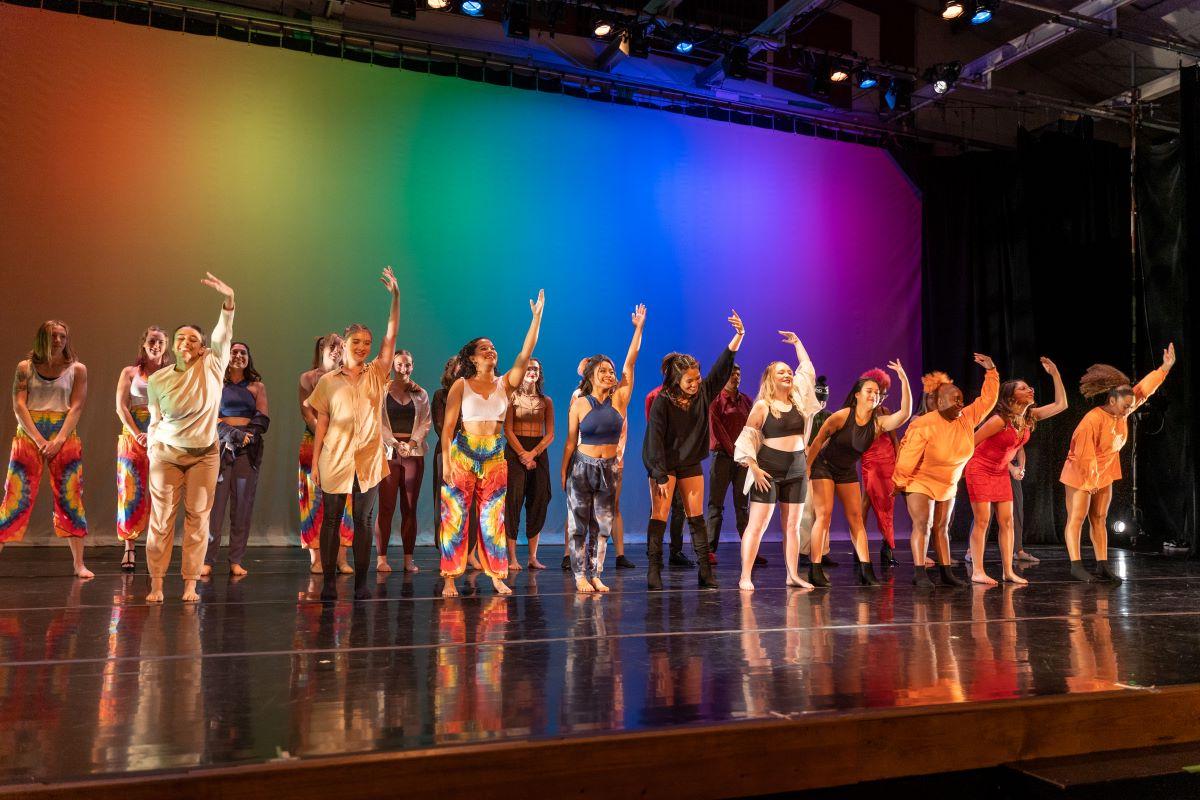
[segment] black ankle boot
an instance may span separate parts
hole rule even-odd
[[[880,552],[880,558],[881,568],[886,569],[897,565],[898,563],[894,556],[893,548],[885,542],[881,547]]]
[[[694,517],[689,517],[687,520],[697,561],[698,571],[698,584],[701,588],[710,589],[719,588],[713,572],[712,565],[709,560],[709,544],[707,527],[705,517],[701,515]]]
[[[662,590],[661,576],[662,564],[663,540],[666,529],[666,522],[652,519],[648,522],[647,533],[647,555],[648,559],[647,586],[649,590]]]
[[[1109,582],[1119,584],[1124,581],[1109,569],[1107,560],[1098,560],[1095,574],[1095,578],[1101,582]]]
[[[1083,567],[1082,560],[1071,560],[1070,565],[1070,578],[1086,583],[1094,583],[1097,579]]]
[[[864,562],[858,561],[856,555],[855,568],[856,577],[860,585],[867,586],[878,586],[879,582],[874,573],[872,565],[868,562]]]
[[[959,579],[953,574],[952,567],[945,565],[939,565],[938,569],[941,582],[943,586],[960,587],[965,585],[963,581]]]
[[[809,582],[815,587],[822,588],[831,587],[830,582],[824,573],[822,565],[818,563],[810,564],[809,573]]]
[[[912,584],[916,587],[924,589],[931,589],[934,585],[928,576],[926,567],[922,565],[914,567],[914,574],[912,580]]]

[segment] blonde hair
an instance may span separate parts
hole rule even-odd
[[[769,411],[774,418],[780,418],[781,414],[774,407],[772,402],[775,398],[775,384],[774,373],[776,366],[782,364],[790,369],[791,365],[786,362],[777,360],[769,363],[764,370],[761,377],[756,402],[762,401],[766,403]],[[798,386],[798,382],[794,379],[789,395],[789,399],[795,409],[799,411],[803,409],[803,400]]]
[[[68,325],[61,320],[53,319],[43,322],[36,333],[33,347],[27,356],[33,364],[48,364],[52,356],[51,350],[52,346],[51,336],[54,326],[62,327],[66,333],[66,341],[63,351],[63,358],[65,363],[71,363],[75,361],[76,357],[71,346],[70,330]]]

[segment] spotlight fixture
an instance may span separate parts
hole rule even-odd
[[[449,0],[426,0],[426,4],[430,9],[437,10],[444,10],[449,4]]]
[[[980,0],[975,5],[975,10],[970,21],[972,25],[980,25],[989,22],[993,17],[993,3]]]
[[[605,38],[612,34],[613,27],[610,21],[601,19],[596,21],[593,30],[593,35],[597,38]]]
[[[958,19],[964,12],[964,4],[959,0],[948,0],[945,4],[941,15],[943,19],[948,20]]]
[[[858,71],[857,84],[860,89],[871,89],[878,85],[878,77],[867,69],[863,68]]]
[[[462,0],[460,7],[461,12],[466,15],[474,17],[482,16],[483,12],[483,0]]]
[[[882,102],[881,109],[885,106],[890,112],[911,110],[911,94],[914,84],[908,80],[897,78],[891,78],[886,89],[882,94]]]
[[[836,63],[831,69],[829,75],[830,82],[839,83],[847,81],[849,78],[849,74],[844,66]]]
[[[691,52],[694,46],[693,42],[686,40],[681,40],[676,44],[675,49],[679,54],[687,54]]]
[[[627,39],[628,55],[635,58],[648,58],[650,49],[650,38],[655,28],[654,22],[647,24],[635,21],[628,29]]]
[[[957,61],[933,65],[924,75],[936,94],[943,95],[950,91],[961,72],[961,64]]]
[[[390,5],[390,14],[394,17],[411,20],[414,20],[416,16],[416,0],[391,0]]]
[[[1113,523],[1112,527],[1114,532],[1120,534],[1125,532],[1127,528],[1127,523],[1123,520],[1118,520]]]
[[[507,37],[517,39],[528,40],[530,35],[529,18],[529,7],[528,0],[509,0],[505,5],[502,17],[502,25]]]

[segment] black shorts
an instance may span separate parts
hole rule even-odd
[[[811,480],[831,480],[836,484],[860,483],[857,469],[852,465],[848,468],[843,468],[832,465],[819,455],[811,470]]]
[[[767,490],[761,490],[752,483],[749,494],[749,501],[769,504],[780,503],[799,504],[805,501],[808,483],[806,454],[803,450],[791,452],[777,450],[763,445],[757,453],[757,463],[771,478],[771,482]]]
[[[674,476],[678,480],[689,478],[703,476],[703,471],[702,463],[680,466],[667,474]]]

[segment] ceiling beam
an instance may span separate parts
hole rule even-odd
[[[1174,93],[1179,90],[1180,82],[1180,70],[1176,69],[1169,72],[1129,90],[1101,102],[1100,105],[1114,107],[1128,107],[1135,102],[1151,102]],[[1194,59],[1187,59],[1181,62],[1180,67],[1192,66],[1199,62]]]

